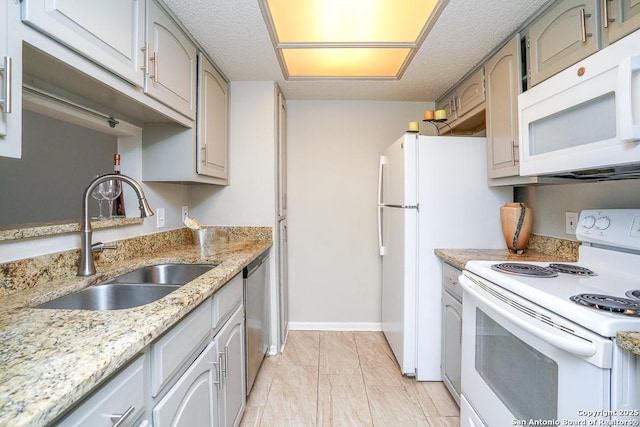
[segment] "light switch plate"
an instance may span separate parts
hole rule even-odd
[[[184,224],[185,219],[187,218],[189,213],[188,208],[188,206],[182,206],[182,209],[181,220]]]
[[[157,228],[161,228],[165,226],[165,208],[157,208],[156,211],[157,224]]]
[[[566,222],[565,220],[566,234],[570,234],[575,235],[576,233],[578,218],[578,213],[574,212],[565,212]]]

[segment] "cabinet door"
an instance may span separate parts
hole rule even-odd
[[[228,85],[213,66],[202,54],[198,54],[198,96],[197,123],[197,173],[223,179],[228,179]]]
[[[529,33],[530,82],[533,86],[595,52],[598,48],[599,27],[597,5],[599,4],[597,0],[564,0],[557,2],[530,26]]]
[[[219,425],[223,427],[238,426],[242,417],[246,401],[245,385],[244,310],[242,304],[220,331],[214,340],[217,345],[217,350],[223,361],[222,372],[223,377],[221,383],[219,402],[220,411],[219,416]]]
[[[68,415],[56,423],[57,426],[64,427],[100,426],[111,427],[117,422],[124,426],[135,425],[145,411],[145,378],[144,356],[137,359],[101,387]]]
[[[23,0],[22,5],[22,20],[27,23],[139,87],[143,86],[144,78],[142,66],[144,55],[142,49],[144,42],[144,0],[105,0],[97,1],[75,0]]]
[[[168,426],[175,427],[213,427],[217,418],[217,389],[213,384],[218,378],[219,373],[217,353],[214,343],[210,343],[179,380],[153,409],[153,426],[158,427],[164,427]]]
[[[457,118],[460,118],[477,106],[481,104],[485,101],[484,74],[484,68],[480,68],[457,87],[455,91],[456,113]]]
[[[487,94],[486,105],[486,118],[488,169],[489,178],[493,178],[519,175],[518,148],[519,144],[518,115],[517,97],[521,90],[520,80],[521,70],[519,36],[516,36],[485,63],[485,74]]]
[[[640,0],[601,0],[603,9],[603,26],[605,26],[603,43],[608,45],[640,28]]]
[[[14,35],[19,33],[16,27],[19,23],[17,19],[20,5],[10,1],[0,2],[0,157],[21,158],[22,128],[22,42]]]
[[[457,118],[456,113],[456,104],[454,92],[450,92],[442,98],[436,102],[436,110],[445,110],[446,112],[447,118],[449,122],[453,121]]]
[[[148,44],[149,65],[146,77],[144,90],[149,95],[168,106],[190,118],[195,120],[196,112],[196,76],[197,52],[195,47],[190,40],[173,20],[155,0],[147,0],[147,35],[146,40]]]
[[[461,386],[461,362],[462,304],[454,298],[447,292],[443,292],[442,301],[443,340],[442,351],[443,355],[442,360],[442,369],[443,381],[452,394],[454,398],[459,404],[460,400]]]

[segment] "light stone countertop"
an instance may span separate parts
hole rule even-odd
[[[251,238],[242,236],[226,241],[216,242],[212,250],[202,254],[199,248],[189,244],[180,244],[152,253],[118,262],[116,269],[108,270],[102,265],[98,266],[98,276],[101,281],[142,266],[160,263],[218,263],[217,267],[161,299],[147,305],[122,310],[104,311],[37,309],[29,307],[91,284],[91,280],[73,277],[57,281],[44,286],[0,296],[0,426],[45,425],[81,399],[104,379],[116,372],[164,332],[204,301],[241,271],[250,262],[272,245],[270,230],[267,237]]]
[[[558,251],[556,255],[552,255],[536,250],[527,251],[521,255],[511,253],[507,250],[485,249],[436,249],[435,253],[446,262],[462,270],[467,262],[471,260],[506,261],[531,261],[554,262],[564,261],[568,262],[577,260],[577,254],[573,250],[563,251]],[[616,336],[616,343],[621,347],[635,354],[640,356],[640,331],[627,331],[623,332],[618,332]]]

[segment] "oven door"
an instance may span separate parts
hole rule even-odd
[[[531,420],[573,420],[587,422],[595,419],[587,410],[610,410],[610,378],[612,351],[612,342],[542,308],[473,274],[466,272],[459,280],[463,288],[462,390],[466,403],[466,413],[461,415],[461,425],[478,425],[478,418],[488,427],[514,425]],[[470,411],[474,411],[473,417],[468,416]],[[473,423],[466,421],[476,419]]]

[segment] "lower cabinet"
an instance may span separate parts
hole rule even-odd
[[[172,426],[214,426],[218,417],[218,389],[212,384],[219,381],[220,371],[219,367],[220,363],[215,342],[211,342],[179,380],[153,409],[153,425],[157,427]]]
[[[462,272],[458,269],[448,264],[443,262],[442,293],[442,353],[441,372],[444,384],[458,404],[460,406],[461,384],[461,358],[462,318],[462,289],[457,278]]]
[[[88,397],[78,406],[53,425],[65,426],[97,426],[178,427],[235,427],[239,425],[246,405],[246,357],[242,275],[238,274],[222,288],[149,346],[146,351]]]

